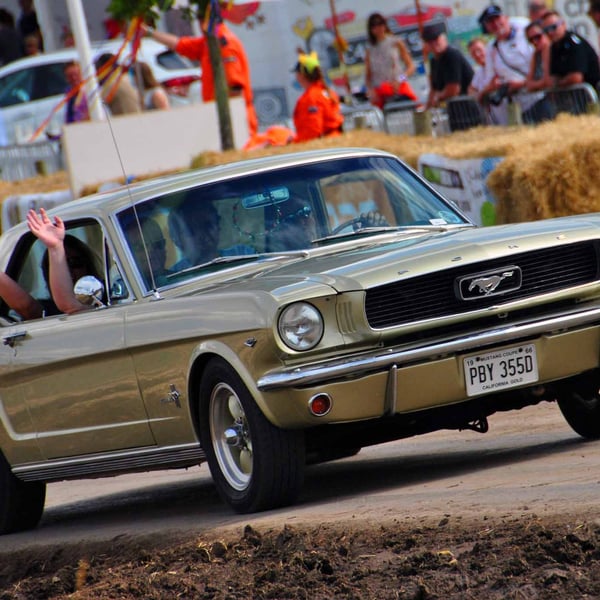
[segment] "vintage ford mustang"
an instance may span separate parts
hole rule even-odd
[[[600,436],[599,380],[600,354],[600,217],[591,215],[480,229],[393,155],[371,149],[338,149],[258,159],[151,180],[65,204],[54,211],[65,221],[67,233],[89,249],[88,273],[75,283],[75,291],[91,308],[67,315],[51,310],[44,245],[22,224],[6,232],[0,240],[1,268],[48,308],[42,317],[25,319],[7,304],[1,304],[0,455],[0,533],[34,527],[42,516],[46,482],[196,465],[206,460],[219,493],[237,512],[257,511],[292,503],[301,491],[306,464],[352,455],[362,447],[446,428],[487,432],[490,414],[555,400],[570,426],[585,438]]]

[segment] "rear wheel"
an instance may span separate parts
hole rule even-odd
[[[587,439],[600,439],[600,372],[596,370],[584,374],[561,385],[557,398],[560,409],[567,422],[575,432]]]
[[[200,435],[214,482],[221,497],[237,511],[243,513],[264,510],[290,504],[296,499],[304,481],[305,451],[303,431],[283,430],[272,425],[264,416],[236,372],[222,359],[213,359],[207,366],[200,388]]]
[[[6,534],[34,528],[40,520],[44,507],[46,487],[44,483],[36,482],[23,482],[14,476],[4,456],[0,452],[0,534]]]

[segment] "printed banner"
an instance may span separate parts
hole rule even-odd
[[[418,168],[420,174],[440,192],[446,198],[452,201],[477,225],[492,225],[496,223],[496,201],[488,187],[486,181],[489,174],[504,158],[497,157],[478,159],[467,159],[463,160],[451,159],[435,154],[424,154],[419,157]]]

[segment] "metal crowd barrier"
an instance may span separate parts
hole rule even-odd
[[[367,102],[358,104],[342,104],[341,109],[344,119],[344,131],[350,131],[356,129],[368,129],[376,131],[385,131],[384,114],[379,108],[374,106]]]
[[[446,101],[446,108],[448,119],[448,125],[451,132],[467,130],[474,127],[488,124],[487,116],[482,106],[473,96],[463,95],[450,98]]]
[[[592,112],[598,112],[599,102],[597,91],[589,83],[583,83],[564,88],[558,88],[547,91],[546,96],[555,108],[556,113],[564,112],[576,115],[585,114]]]
[[[384,130],[389,134],[400,134],[415,135],[415,125],[413,115],[418,105],[418,103],[408,100],[396,101],[386,103],[383,108]]]
[[[45,141],[28,144],[4,146],[0,146],[0,178],[5,181],[16,181],[37,176],[38,175],[52,173],[64,169],[63,157],[60,142],[56,141]]]

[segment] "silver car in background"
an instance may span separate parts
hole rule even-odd
[[[64,66],[72,60],[79,60],[75,47],[19,59],[0,68],[0,145],[27,143],[35,132],[45,120],[50,119],[47,130],[52,133],[59,133],[64,119],[64,105],[52,113],[63,98],[68,87],[64,75]],[[174,107],[200,101],[200,68],[154,40],[143,39],[137,56],[138,60],[148,63],[155,77],[168,91]],[[111,40],[92,45],[92,51],[94,58],[108,52],[117,54],[124,40]],[[129,53],[127,47],[121,55],[125,59]],[[85,74],[87,69],[82,65]]]

